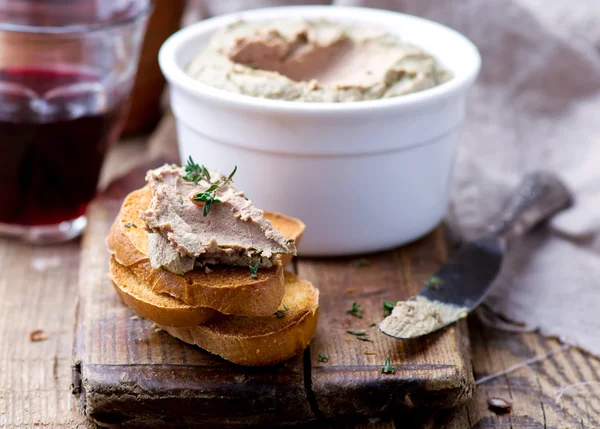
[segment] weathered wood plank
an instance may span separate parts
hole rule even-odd
[[[457,325],[424,338],[410,341],[397,340],[380,333],[376,325],[383,319],[382,301],[405,299],[417,293],[425,282],[447,257],[447,247],[443,230],[441,226],[427,237],[410,245],[393,251],[371,255],[363,261],[359,258],[299,259],[298,264],[299,274],[310,280],[321,289],[320,319],[317,334],[311,345],[312,386],[320,412],[327,418],[377,415],[426,406],[451,407],[465,401],[472,395],[474,388],[468,348],[468,338],[464,321]],[[366,329],[371,342],[360,341],[345,331],[350,328]],[[394,375],[380,374],[386,356],[390,356],[396,371]],[[347,313],[354,301],[360,304],[363,314],[362,320]],[[326,355],[330,361],[322,362],[318,355]]]
[[[34,246],[7,239],[0,239],[0,334],[0,427],[15,427],[48,426],[79,428],[88,427],[86,421],[77,413],[74,402],[70,401],[72,337],[72,326],[77,278],[78,254],[79,243],[75,242],[56,246]],[[30,332],[42,329],[49,339],[39,342],[30,342]]]
[[[537,333],[518,333],[501,331],[482,324],[474,315],[470,320],[473,361],[476,378],[500,373],[537,356],[540,360],[478,385],[476,394],[471,402],[452,411],[435,416],[435,427],[454,429],[466,427],[481,429],[536,429],[553,428],[560,429],[591,428],[600,427],[600,384],[599,379],[600,361],[575,348],[564,350],[557,340],[545,338]],[[512,403],[511,414],[498,415],[488,410],[487,398],[502,398]],[[568,389],[557,401],[561,389],[580,382],[593,383]]]

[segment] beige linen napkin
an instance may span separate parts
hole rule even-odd
[[[463,137],[456,167],[452,202],[448,217],[450,225],[461,238],[467,239],[480,233],[493,215],[501,208],[507,196],[527,171],[540,168],[552,170],[560,174],[577,195],[576,205],[554,219],[549,226],[541,227],[514,248],[503,273],[487,303],[494,310],[509,318],[600,355],[600,30],[600,3],[596,0],[572,1],[517,0],[339,0],[334,4],[385,8],[422,16],[438,21],[458,30],[474,41],[481,51],[483,62],[481,75],[471,95]],[[212,15],[256,7],[320,2],[252,0],[208,1],[203,2],[203,16]]]

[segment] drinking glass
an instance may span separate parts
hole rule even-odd
[[[0,234],[15,236],[30,242],[54,242],[67,240],[79,235],[86,226],[85,210],[95,194],[98,180],[107,149],[119,136],[128,109],[128,97],[135,77],[141,43],[151,5],[150,0],[0,0]]]

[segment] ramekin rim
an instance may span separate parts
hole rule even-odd
[[[321,114],[333,113],[358,112],[369,110],[408,107],[427,104],[446,97],[471,85],[480,71],[481,59],[478,49],[468,38],[459,32],[438,22],[412,15],[392,11],[361,7],[320,5],[304,5],[300,6],[288,6],[254,9],[239,13],[226,14],[201,21],[180,30],[168,38],[163,44],[159,52],[159,65],[168,82],[196,96],[208,98],[212,102],[235,105],[241,107],[302,113],[310,113],[317,112]],[[192,39],[243,17],[267,13],[321,10],[329,14],[332,9],[342,10],[346,13],[364,13],[398,16],[428,25],[433,25],[457,36],[473,59],[471,68],[463,74],[453,77],[448,81],[429,89],[396,97],[342,103],[338,102],[302,102],[264,98],[230,92],[195,80],[187,74],[183,68],[176,64],[175,57],[180,46]],[[324,18],[335,20],[335,16],[325,16]]]

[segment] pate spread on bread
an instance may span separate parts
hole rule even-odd
[[[251,201],[235,189],[230,178],[216,171],[203,168],[203,174],[189,175],[183,167],[167,165],[147,172],[146,179],[152,193],[152,198],[147,209],[139,213],[150,231],[148,238],[149,254],[152,267],[165,269],[179,275],[192,270],[196,265],[200,266],[216,264],[270,268],[279,255],[296,254],[294,242],[280,233],[264,216],[264,212],[253,205]],[[189,160],[188,165],[198,165]]]

